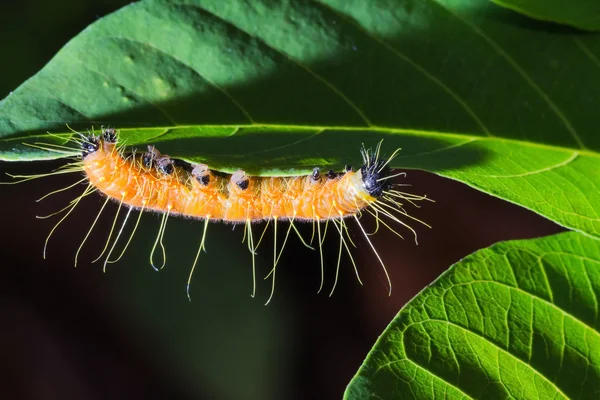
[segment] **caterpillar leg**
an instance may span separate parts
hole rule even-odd
[[[290,220],[290,227],[293,228],[303,245],[311,250],[315,250],[314,248],[305,242],[305,241],[296,227],[293,223],[295,217]]]
[[[66,219],[75,208],[82,199],[90,193],[92,193],[94,189],[93,189],[92,185],[88,185],[84,191],[79,197],[72,201],[70,205],[63,209],[58,212],[59,213],[63,211],[68,209],[67,213],[58,221],[49,233],[45,241],[43,252],[43,259],[47,258],[46,257],[46,252],[48,243],[50,238],[59,225]],[[54,213],[53,216],[58,213]]]
[[[254,241],[252,229],[252,221],[250,217],[250,205],[248,202],[246,210],[246,219],[244,229],[244,236],[242,240],[242,244],[247,237],[247,245],[252,257],[252,273],[253,287],[251,297],[255,297],[256,289],[256,265],[255,261],[256,249],[254,246]],[[244,186],[244,181],[242,181],[242,186],[239,186],[239,183],[236,182],[239,188]],[[264,232],[263,230],[263,236],[266,229],[267,225]],[[260,239],[262,240],[262,235]]]
[[[106,272],[106,267],[113,252],[125,227],[131,213],[133,209],[132,207],[129,207],[128,211],[113,243],[108,253],[103,265],[103,272]]]
[[[205,245],[205,241],[207,229],[210,218],[210,213],[206,218],[204,224],[203,231],[200,244],[195,258],[188,278],[186,289],[186,293],[189,301],[191,301],[190,290],[191,280],[201,252],[203,249],[206,253]]]
[[[332,296],[335,289],[338,281],[341,258],[344,239],[343,241],[343,235],[341,229],[338,229],[338,230],[340,234],[340,240],[338,258],[335,275],[334,282],[333,286],[329,295],[330,297]],[[332,220],[332,223],[338,228],[337,224],[335,220]]]
[[[68,205],[61,209],[57,211],[47,215],[41,216],[36,216],[37,219],[47,219],[54,216],[62,213],[74,207],[75,203],[76,203],[77,199],[70,201]]]
[[[321,238],[321,227],[320,229],[321,222],[319,217],[317,215],[316,220],[317,230],[318,236],[319,252],[320,256],[321,278],[320,285],[319,289],[317,293],[321,293],[324,283],[324,271],[323,250],[323,240],[325,240]]]
[[[265,234],[266,233],[271,221],[272,218],[273,220],[273,214],[272,216],[273,211],[273,207],[271,205],[271,209],[269,215],[267,219],[267,222],[259,239],[257,244],[255,248],[255,250],[257,250],[261,243]]]
[[[166,253],[165,248],[163,242],[164,231],[166,230],[166,226],[168,217],[169,215],[170,207],[167,212],[163,214],[163,216],[160,224],[158,233],[152,249],[150,255],[150,263],[153,268],[157,271],[163,268],[166,264]],[[154,264],[154,253],[159,243],[162,250],[163,261],[159,269]]]
[[[248,248],[252,256],[252,277],[253,285],[251,297],[255,298],[256,288],[256,269],[255,260],[256,250],[254,246],[254,242],[251,224],[251,220],[248,218],[246,221],[246,226],[248,234]]]
[[[108,248],[109,244],[115,228],[121,208],[123,204],[123,197],[122,197],[117,209],[117,211],[113,220],[113,223],[110,230],[104,247],[102,251],[98,257],[91,262],[94,263],[98,261],[104,254]]]
[[[411,215],[402,207],[402,203],[399,202],[387,195],[387,192],[385,192],[383,197],[388,203],[383,202],[379,203],[385,205],[394,210],[400,214],[406,216],[406,217],[415,221],[431,229],[431,226],[423,221]],[[408,198],[404,198],[419,209],[421,207],[417,205],[412,200],[425,200],[434,201],[425,197],[419,196],[419,197]]]
[[[402,221],[391,213],[391,212],[386,208],[390,208],[394,211],[399,211],[394,208],[382,202],[377,202],[370,205],[378,211],[383,215],[400,224],[404,226],[412,232],[414,237],[415,242],[418,246],[418,241],[417,234],[416,230],[409,225]]]
[[[427,200],[425,201],[436,202],[432,199],[431,199],[426,196],[421,196],[405,192],[399,191],[393,189],[389,189],[391,190],[384,191],[384,195],[391,196],[399,199],[409,201],[414,207],[420,208],[420,206],[414,202],[416,201],[420,201]]]
[[[294,225],[294,221],[295,217],[292,217],[289,222],[289,226],[286,232],[282,246],[278,254],[277,251],[277,217],[273,217],[275,229],[274,230],[274,261],[272,270],[265,276],[265,279],[272,275],[272,286],[270,295],[265,305],[268,305],[272,298],[274,293],[275,283],[275,274],[277,265],[282,254],[288,239],[291,230],[294,229],[298,235],[303,244],[310,249],[314,250],[314,248],[308,245],[303,239],[298,231]]]
[[[26,143],[21,143],[24,145],[33,148],[39,149],[44,151],[57,153],[71,156],[78,151],[78,148],[72,148],[56,144],[39,142],[32,143],[34,144]]]
[[[104,202],[97,215],[88,231],[76,252],[74,262],[74,267],[77,267],[78,257],[84,245],[100,217],[104,209],[108,203],[110,199],[111,198],[107,197]]]
[[[373,236],[374,235],[379,231],[380,223],[380,219],[378,215],[378,211],[376,210],[374,210],[374,214],[369,208],[365,209],[372,215],[374,216],[376,225],[374,231],[370,233],[368,233],[369,236]],[[400,235],[396,232],[394,232],[398,235]],[[402,238],[403,238],[401,235],[399,236]]]
[[[142,207],[139,212],[138,217],[135,224],[133,229],[123,249],[117,258],[113,260],[109,260],[109,257],[107,257],[106,264],[115,263],[119,261],[123,256],[124,255],[126,250],[131,242],[136,232],[146,205],[146,201],[144,201]],[[132,209],[131,207],[130,210]]]
[[[363,283],[359,275],[358,269],[349,247],[345,241],[344,240],[344,245],[352,263],[357,279],[362,287]],[[357,247],[352,240],[349,234],[349,232],[346,224],[343,218],[340,221],[340,228],[343,228],[341,232],[345,232],[348,239],[352,245],[356,248],[358,248]]]
[[[293,222],[294,220],[293,217],[290,221],[290,225],[287,230],[286,233],[281,249],[277,255],[274,259],[274,265],[272,269],[265,277],[266,280],[272,274],[273,274],[285,247],[286,244],[291,230],[293,226]],[[276,247],[275,249],[275,254],[276,252]],[[276,219],[274,218],[275,219],[275,223],[276,223]]]
[[[349,236],[348,232],[347,227],[343,219],[341,219],[338,221],[334,220],[332,221],[336,227],[340,235],[340,248],[338,256],[338,261],[336,269],[334,284],[331,291],[329,295],[331,297],[333,294],[336,287],[339,275],[339,271],[341,259],[342,251],[342,245],[346,250],[349,256],[354,268],[355,274],[359,283],[363,286],[363,283],[358,272],[357,266],[351,252],[349,247],[344,237],[344,233],[348,234],[348,238],[351,242],[354,245]]]
[[[48,197],[55,194],[68,190],[84,182],[85,181],[87,181],[87,177],[86,177],[64,188],[53,191],[47,194],[36,200],[36,202],[39,202]]]
[[[388,283],[389,291],[389,296],[391,296],[392,286],[390,277],[384,264],[376,250],[369,237],[369,236],[364,229],[357,216],[355,214],[354,217],[358,225],[367,241],[374,252],[383,269],[384,272]]]
[[[377,227],[378,228],[380,223],[390,230],[392,232],[399,237],[404,240],[404,237],[399,233],[388,225],[385,221],[379,217],[379,212],[376,210],[373,212],[367,209],[368,212],[374,217],[376,221]],[[372,235],[375,233],[371,233],[367,235]]]
[[[74,207],[76,203],[96,190],[92,185],[88,185],[87,187],[81,195],[70,201],[68,205],[65,207],[57,211],[47,215],[43,216],[36,216],[37,219],[47,219],[54,216],[62,213]]]
[[[327,234],[328,224],[329,226],[329,221],[331,220],[331,216],[334,205],[332,205],[329,210],[328,215],[326,219],[324,232],[323,235],[323,241],[324,241]],[[321,246],[323,243],[324,242],[321,242]]]
[[[348,240],[352,245],[355,248],[357,248],[356,244],[354,242],[351,237],[347,226],[345,223],[344,219],[340,219],[341,225],[345,232]],[[360,218],[360,213],[359,216]]]
[[[266,224],[260,237],[256,245],[256,247],[254,247],[254,250],[257,250],[261,243],[264,236],[266,232],[268,227],[269,227],[271,221],[268,219]]]
[[[70,169],[58,169],[49,173],[30,175],[15,175],[6,173],[6,175],[13,179],[18,179],[20,180],[9,182],[0,182],[0,184],[5,185],[14,185],[30,181],[36,179],[57,175],[79,172],[80,174],[82,170],[81,168],[72,168]]]
[[[325,224],[325,228],[323,234],[323,241],[321,242],[321,246],[322,245],[324,241],[327,234],[328,227],[330,219],[329,217],[327,220],[326,218]]]
[[[273,268],[265,278],[265,279],[269,277],[269,275],[272,275],[272,285],[270,295],[266,303],[265,302],[265,306],[268,305],[272,298],[274,293],[275,285],[275,275],[278,258],[277,255],[277,223],[278,217],[274,215],[273,219],[274,223],[274,241],[273,264]]]

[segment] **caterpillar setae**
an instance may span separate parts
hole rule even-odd
[[[401,237],[387,222],[395,222],[409,229],[417,240],[416,231],[400,218],[404,217],[428,225],[407,213],[403,207],[404,202],[417,206],[415,202],[432,199],[395,189],[392,179],[399,176],[406,176],[406,172],[394,172],[389,165],[400,149],[384,159],[381,155],[381,141],[372,149],[361,148],[363,165],[355,171],[349,166],[341,174],[331,171],[324,173],[316,166],[309,175],[286,177],[249,176],[242,170],[227,174],[211,170],[207,164],[193,164],[161,154],[154,146],[148,146],[147,151],[139,152],[127,148],[119,139],[119,131],[104,127],[101,132],[76,133],[68,140],[81,151],[76,160],[51,173],[31,176],[10,175],[21,180],[16,183],[54,174],[83,172],[85,177],[68,187],[49,193],[45,197],[87,182],[86,190],[66,207],[54,214],[65,213],[50,232],[44,245],[44,259],[50,237],[84,197],[96,191],[102,193],[106,199],[75,255],[75,266],[81,250],[109,200],[117,201],[119,205],[106,245],[97,261],[106,254],[104,265],[118,261],[124,254],[136,231],[142,214],[146,211],[162,213],[160,226],[150,254],[150,263],[157,271],[165,266],[166,258],[163,238],[169,216],[177,215],[204,220],[202,238],[188,277],[187,286],[188,299],[192,277],[201,252],[205,249],[205,239],[209,222],[221,221],[245,225],[244,238],[252,256],[253,285],[252,298],[256,291],[256,272],[255,253],[270,222],[274,225],[274,242],[273,265],[267,276],[272,279],[271,292],[266,304],[270,302],[274,293],[276,268],[291,230],[295,231],[304,245],[313,249],[302,237],[294,225],[296,221],[313,222],[313,236],[316,228],[321,264],[321,282],[319,293],[323,287],[323,242],[329,222],[334,225],[340,238],[337,268],[331,295],[336,287],[343,248],[349,254],[359,281],[358,273],[347,242],[351,241],[345,220],[351,218],[355,220],[382,267],[391,293],[391,280],[383,262],[359,219],[363,212],[370,214],[382,225]],[[133,209],[140,211],[133,229],[119,255],[112,257]],[[277,251],[277,228],[280,221],[287,221],[288,225],[281,250]],[[266,220],[267,224],[259,240],[255,241],[251,223]],[[31,146],[51,151],[72,151],[73,148],[51,144],[35,144]],[[121,227],[110,244],[121,207],[128,208]],[[159,246],[162,252],[162,263],[157,267],[154,261]]]

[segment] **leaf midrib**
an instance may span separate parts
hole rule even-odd
[[[221,128],[242,129],[263,128],[275,130],[279,129],[284,130],[315,130],[328,131],[332,130],[358,132],[362,131],[383,133],[404,134],[439,139],[449,138],[470,140],[469,144],[476,141],[485,142],[495,142],[525,146],[538,149],[576,153],[587,156],[596,158],[600,158],[600,152],[596,152],[592,150],[576,148],[568,146],[560,146],[523,140],[493,136],[489,137],[485,136],[436,131],[400,128],[394,128],[379,126],[358,126],[318,125],[296,125],[255,123],[257,124],[214,124],[192,125],[160,126],[132,128],[119,128],[121,132],[132,131],[142,131],[146,129],[157,130],[164,130],[166,134],[169,130],[190,128],[194,129],[205,128]],[[13,136],[5,138],[0,138],[0,141],[24,140],[34,138],[47,138],[47,133],[42,134],[19,136]]]

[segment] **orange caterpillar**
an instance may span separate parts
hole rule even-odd
[[[376,218],[377,222],[394,231],[379,215],[408,227],[416,235],[415,231],[397,217],[398,213],[420,222],[406,213],[400,201],[411,202],[430,199],[392,189],[391,178],[406,174],[402,173],[393,174],[388,165],[399,150],[386,160],[380,159],[381,141],[373,152],[362,148],[363,164],[356,172],[347,167],[345,172],[338,174],[330,171],[323,176],[317,167],[308,176],[286,177],[250,177],[241,169],[230,175],[212,171],[204,164],[192,164],[163,155],[151,145],[145,153],[127,153],[118,143],[118,131],[104,128],[99,136],[93,133],[72,139],[83,152],[80,160],[55,173],[84,171],[88,185],[83,194],[62,211],[67,212],[51,231],[46,243],[56,228],[71,212],[83,197],[98,189],[107,199],[76,253],[75,260],[110,198],[119,202],[119,207],[107,242],[99,259],[108,251],[104,264],[115,262],[122,257],[136,230],[143,211],[150,210],[164,214],[150,257],[151,265],[157,270],[165,265],[165,250],[162,243],[168,215],[181,215],[205,220],[201,242],[188,279],[188,293],[193,272],[204,245],[208,222],[218,220],[245,224],[245,234],[252,257],[253,271],[253,298],[255,293],[256,279],[254,256],[260,240],[255,247],[251,223],[262,220],[273,221],[275,228],[273,267],[267,276],[272,276],[272,286],[268,304],[274,293],[275,274],[281,251],[277,253],[277,222],[286,219],[289,223],[283,247],[292,227],[306,246],[312,248],[299,234],[294,225],[296,220],[313,222],[317,227],[321,266],[321,289],[323,285],[323,263],[321,222],[333,222],[340,236],[338,267],[332,292],[337,282],[341,255],[343,247],[351,254],[344,236],[348,236],[345,218],[355,219],[382,266],[391,292],[391,281],[383,263],[359,221],[360,213],[365,210]],[[120,256],[111,261],[111,256],[123,231],[132,209],[141,210],[137,222]],[[122,204],[130,208],[110,249],[108,248]],[[159,244],[162,250],[164,260],[159,268],[154,267],[154,254]],[[61,147],[50,145],[52,151],[61,151]],[[22,177],[27,180],[40,176]]]

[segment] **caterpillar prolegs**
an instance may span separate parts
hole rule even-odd
[[[344,250],[348,253],[357,272],[348,244],[350,240],[346,220],[353,218],[383,268],[391,294],[391,280],[382,260],[377,252],[359,218],[365,213],[372,215],[377,222],[401,237],[389,224],[397,223],[410,230],[416,239],[416,232],[403,218],[428,225],[407,213],[404,208],[405,202],[418,207],[416,202],[431,199],[396,189],[392,178],[406,176],[406,172],[394,172],[388,164],[398,153],[399,149],[386,158],[381,155],[381,142],[373,149],[361,148],[363,165],[355,171],[349,167],[340,173],[329,171],[323,174],[317,166],[309,175],[286,177],[249,176],[242,170],[227,174],[211,170],[207,164],[193,164],[161,154],[157,148],[150,146],[143,152],[132,151],[122,144],[117,130],[108,128],[102,130],[100,134],[90,133],[73,135],[69,141],[82,151],[75,161],[49,174],[30,176],[14,176],[22,181],[55,174],[83,172],[85,177],[76,183],[46,196],[68,189],[87,181],[86,190],[66,207],[55,214],[64,214],[48,235],[44,248],[44,258],[48,241],[55,230],[69,215],[84,197],[96,191],[102,193],[106,199],[75,255],[76,266],[79,253],[109,200],[114,200],[119,204],[109,237],[98,260],[104,257],[104,267],[120,259],[135,235],[141,216],[146,211],[162,213],[161,223],[150,254],[150,263],[157,271],[165,266],[166,256],[163,238],[169,217],[179,215],[204,221],[199,248],[191,268],[187,284],[188,297],[191,282],[200,254],[204,250],[208,224],[215,221],[221,221],[244,225],[244,238],[252,257],[253,284],[252,297],[256,292],[256,251],[268,226],[273,223],[274,239],[273,267],[267,275],[272,281],[271,292],[266,304],[270,302],[274,293],[276,269],[291,230],[296,233],[305,246],[314,249],[311,245],[315,236],[307,243],[296,228],[294,222],[313,222],[321,264],[321,282],[319,293],[323,287],[323,241],[329,224],[333,224],[340,238],[335,281],[331,290],[332,295],[337,283],[341,257]],[[134,226],[127,239],[122,236],[133,209],[140,210]],[[277,230],[282,221],[288,222],[283,242],[278,251]],[[73,151],[71,147],[48,144],[33,145],[51,151]],[[258,238],[252,230],[252,223],[266,220],[268,224]],[[116,229],[117,218],[123,208],[127,208],[120,228]],[[159,247],[162,254],[160,266],[154,262]],[[126,242],[121,252],[115,251],[118,242]]]

